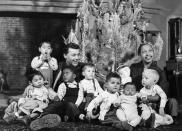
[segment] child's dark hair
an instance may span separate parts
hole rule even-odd
[[[135,84],[132,82],[128,82],[124,84],[123,88],[124,90],[127,85],[132,85],[136,88]]]
[[[49,44],[51,47],[52,43],[48,41],[44,41],[40,43],[39,46],[40,47],[45,43]]]
[[[68,69],[72,72],[74,73],[72,74],[76,74],[75,68],[71,65],[66,65],[68,66],[64,66],[63,69],[63,70]]]
[[[65,46],[64,50],[64,54],[68,54],[68,52],[69,48],[76,49],[80,49],[79,45],[74,43],[69,43]]]
[[[106,82],[107,82],[112,78],[117,78],[121,80],[121,78],[118,73],[114,72],[110,72],[106,77]]]
[[[84,70],[88,67],[94,68],[96,66],[92,63],[88,63],[84,64],[84,65],[82,69],[82,71],[86,71]]]
[[[28,81],[30,81],[30,83],[33,79],[33,78],[35,75],[42,76],[44,80],[44,77],[40,71],[34,70],[33,70],[29,76],[28,74]]]

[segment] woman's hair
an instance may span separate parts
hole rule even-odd
[[[117,78],[121,80],[121,78],[118,73],[114,72],[110,72],[106,77],[106,82],[107,82],[112,78]]]
[[[141,51],[143,46],[148,45],[154,50],[153,47],[153,45],[148,43],[143,43],[145,44],[140,44],[140,46],[138,48],[138,53],[137,51],[138,55],[141,55]]]
[[[34,70],[33,70],[29,76],[28,74],[28,79],[30,82],[34,79],[33,78],[35,75],[42,76],[44,80],[44,77],[40,71]]]
[[[68,54],[68,52],[69,48],[76,49],[80,49],[79,45],[74,43],[69,43],[65,46],[64,50],[64,54]]]

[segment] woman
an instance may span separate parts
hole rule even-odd
[[[131,75],[133,83],[136,85],[137,91],[139,91],[142,87],[142,82],[141,84],[143,70],[146,68],[150,69],[154,69],[157,70],[160,76],[160,78],[158,84],[165,92],[168,96],[168,92],[169,84],[166,78],[165,72],[161,69],[158,66],[156,61],[154,61],[154,50],[152,45],[150,44],[141,44],[139,48],[138,49],[138,54],[141,58],[141,62],[137,63],[131,65],[130,70],[131,68]],[[178,104],[175,98],[169,98],[166,107],[167,108],[166,110],[173,118],[175,122],[176,123],[177,123],[176,118],[178,114]],[[155,95],[157,96],[152,96],[146,98],[150,101],[156,102],[160,100],[159,96]]]

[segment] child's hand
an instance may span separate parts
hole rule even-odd
[[[159,110],[159,114],[163,116],[165,115],[164,108],[165,107],[160,107]]]
[[[119,98],[118,97],[114,103],[113,102],[114,107],[119,107],[121,103],[121,99]]]
[[[141,102],[145,104],[149,103],[148,102],[148,101],[147,97],[143,97],[142,99],[141,97]]]
[[[48,81],[44,81],[44,85],[46,88],[50,88],[50,82]]]
[[[51,58],[50,54],[47,54],[47,60],[50,61],[51,59]]]
[[[47,56],[44,54],[44,56],[43,54],[41,58],[42,60],[43,61],[47,60]]]

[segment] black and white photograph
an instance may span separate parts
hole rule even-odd
[[[182,131],[182,0],[0,0],[0,131]]]

